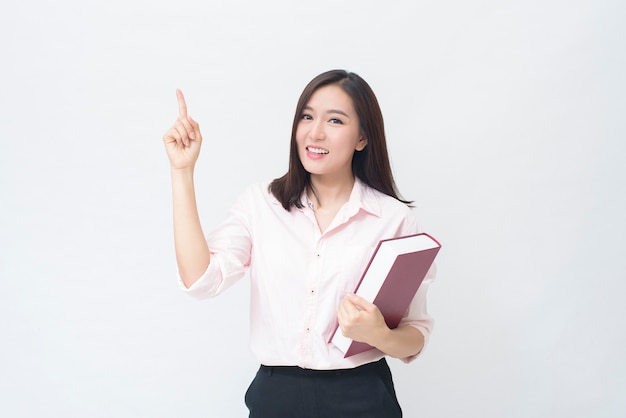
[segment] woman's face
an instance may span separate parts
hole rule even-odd
[[[359,120],[350,97],[342,88],[336,85],[327,85],[317,89],[303,109],[296,131],[296,139],[299,158],[306,171],[313,176],[335,177],[339,180],[352,175],[351,161],[354,152],[362,150],[368,142],[362,135],[359,128]]]

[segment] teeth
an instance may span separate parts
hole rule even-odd
[[[330,152],[326,150],[320,148],[308,147],[308,151],[313,153],[320,154],[327,154]]]

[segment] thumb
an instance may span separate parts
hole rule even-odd
[[[201,138],[201,134],[200,130],[199,123],[189,116],[185,116],[190,124],[192,129],[193,129],[191,133],[190,131],[190,136],[193,135],[192,139],[199,139]]]
[[[346,295],[349,299],[355,306],[361,310],[364,310],[369,311],[373,308],[373,304],[369,302],[365,299],[358,295],[351,293],[350,293]]]

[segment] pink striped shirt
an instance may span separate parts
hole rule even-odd
[[[365,185],[357,179],[348,202],[339,211],[329,227],[321,233],[312,209],[307,204],[306,194],[302,196],[305,208],[286,211],[272,194],[268,192],[267,184],[257,184],[244,191],[222,224],[206,236],[211,253],[211,263],[200,279],[187,289],[179,279],[181,287],[193,297],[206,298],[218,295],[249,272],[251,292],[250,327],[251,351],[261,363],[267,365],[294,365],[311,369],[337,369],[350,368],[380,359],[385,355],[376,349],[344,359],[341,351],[328,341],[337,320],[336,311],[340,300],[345,293],[353,291],[379,240],[418,232],[415,216],[408,206]],[[431,269],[401,323],[413,326],[422,332],[427,341],[433,326],[433,319],[428,315],[426,307],[426,292],[436,273]],[[413,356],[402,360],[407,362],[413,360]]]

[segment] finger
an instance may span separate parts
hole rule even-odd
[[[342,302],[339,307],[339,311],[342,315],[345,320],[351,319],[355,317],[359,314],[360,308],[355,305],[347,296]]]
[[[177,132],[184,146],[189,146],[190,140],[189,132],[183,123],[180,118],[175,122],[174,128]]]
[[[200,129],[199,123],[195,120],[189,116],[188,115],[188,120],[193,130],[194,135],[192,139],[202,142],[202,135]]]
[[[187,130],[189,138],[193,140],[196,136],[195,130],[192,126],[193,119],[187,115],[187,109],[186,102],[184,96],[181,90],[177,89],[176,93],[179,106],[179,118],[182,122]]]
[[[189,116],[187,118],[193,130],[196,134],[200,134],[200,130],[199,123]]]
[[[369,302],[365,299],[355,294],[347,294],[346,297],[357,309],[362,310],[370,311],[374,308],[374,304],[373,304]]]
[[[179,108],[179,115],[184,118],[186,119],[187,117],[187,106],[182,91],[179,89],[177,89],[176,92]]]
[[[175,143],[180,146],[183,146],[182,138],[180,134],[176,128],[172,127],[171,129],[166,132],[163,139],[165,143]]]
[[[179,117],[177,121],[183,125],[187,133],[189,138],[192,140],[196,139],[196,137],[195,130],[190,121],[192,119],[189,117]]]

